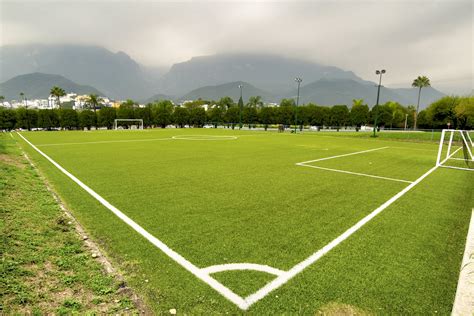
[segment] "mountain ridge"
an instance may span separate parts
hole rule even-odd
[[[58,86],[64,89],[66,93],[88,94],[92,94],[92,93],[104,96],[103,93],[91,86],[78,84],[60,75],[46,74],[37,72],[37,73],[26,74],[17,76],[4,82],[0,83],[0,95],[4,96],[6,100],[11,100],[18,99],[21,92],[25,93],[25,96],[30,99],[46,99],[50,96],[50,91],[53,86]]]

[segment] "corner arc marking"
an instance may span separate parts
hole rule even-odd
[[[265,265],[256,264],[252,263],[231,263],[229,264],[215,265],[200,269],[202,273],[210,274],[228,271],[245,270],[251,270],[263,272],[270,274],[277,275],[275,276],[280,276],[286,273],[285,271]]]

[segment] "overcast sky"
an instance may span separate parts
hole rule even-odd
[[[470,93],[473,88],[474,57],[473,28],[473,6],[471,0],[358,1],[226,1],[108,1],[104,0],[88,1],[8,1],[0,0],[1,34],[0,45],[38,43],[76,43],[101,45],[113,51],[124,51],[141,64],[166,66],[187,60],[194,56],[230,52],[266,52],[309,60],[350,70],[365,79],[376,81],[374,70],[384,68],[388,71],[384,78],[385,85],[395,87],[408,87],[417,75],[427,75],[434,86],[448,93]]]

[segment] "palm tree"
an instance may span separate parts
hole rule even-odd
[[[60,96],[61,97],[66,95],[65,91],[61,88],[57,86],[53,86],[51,89],[50,94],[51,95],[55,97],[56,97],[57,101],[58,107],[61,108],[60,100]]]
[[[352,102],[353,102],[352,106],[354,107],[354,106],[358,107],[356,106],[360,106],[364,105],[364,100],[362,99],[353,99]]]
[[[99,103],[103,101],[102,97],[101,99],[97,94],[90,94],[88,97],[87,103],[92,110],[93,107],[94,113],[96,113],[96,109],[99,104]]]
[[[261,96],[253,96],[249,98],[248,105],[250,107],[260,108],[263,107],[264,104],[262,100]]]
[[[421,92],[421,89],[425,87],[429,87],[430,85],[430,81],[428,77],[424,76],[418,76],[414,81],[413,80],[412,87],[417,88],[419,88],[418,95],[418,100],[415,115],[414,125],[414,129],[418,128],[417,127],[417,119],[419,108]]]

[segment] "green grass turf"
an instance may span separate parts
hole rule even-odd
[[[0,313],[6,315],[36,315],[49,314],[66,315],[75,314],[138,313],[131,300],[131,295],[124,291],[122,282],[105,272],[101,264],[91,257],[90,250],[85,247],[81,238],[76,232],[70,218],[66,216],[44,184],[44,180],[23,156],[15,141],[7,134],[0,133],[0,231],[2,238],[1,250],[2,258],[0,266],[0,282],[1,294]]]
[[[437,147],[435,143],[396,142],[381,137],[376,139],[334,136],[327,133],[284,134],[249,131],[180,129],[171,130],[71,132],[39,132],[22,134],[47,154],[155,236],[199,267],[220,264],[245,262],[263,264],[286,270],[315,252],[404,188],[408,184],[295,166],[298,162],[386,146],[391,148],[369,153],[319,162],[315,165],[414,181],[435,164]],[[332,303],[349,304],[371,312],[400,313],[450,312],[473,198],[470,187],[474,180],[473,173],[443,169],[435,172],[358,232],[301,274],[250,308],[254,313],[296,312],[312,313]],[[135,233],[20,140],[48,176],[58,192],[93,236],[100,242],[119,267],[126,271],[131,284],[135,286],[158,313],[173,308],[190,313],[237,313],[238,309]],[[222,272],[215,277],[240,294],[248,294],[267,283],[268,275],[251,277],[256,272]],[[239,139],[213,141],[159,140],[178,135],[236,135]]]

